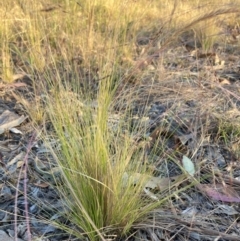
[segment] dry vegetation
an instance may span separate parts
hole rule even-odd
[[[0,188],[11,186],[15,193],[13,221],[2,218],[1,230],[8,230],[25,240],[71,240],[138,240],[238,240],[239,235],[240,169],[239,163],[240,151],[240,128],[239,121],[240,101],[239,42],[240,1],[154,0],[91,0],[87,1],[69,0],[10,0],[0,2],[0,76],[0,131],[1,127],[1,115],[6,108],[18,114],[28,115],[28,119],[19,127],[22,133],[0,132],[1,165],[14,158],[15,153],[10,157],[5,148],[6,140],[12,140],[24,148],[23,159],[16,170],[18,181],[11,179],[1,180]],[[18,196],[20,192],[31,208],[34,202],[29,189],[37,184],[39,188],[53,192],[59,203],[53,203],[50,210],[41,198],[36,205],[41,207],[41,211],[34,213],[25,205],[25,212],[18,211]],[[34,232],[36,219],[57,229]],[[30,183],[22,189],[18,187],[29,177]],[[25,231],[23,235],[18,219],[24,224]],[[8,208],[1,208],[3,212],[11,213]]]

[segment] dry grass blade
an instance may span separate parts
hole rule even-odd
[[[167,38],[168,39],[164,42],[159,50],[154,52],[151,56],[147,57],[144,58],[144,60],[140,60],[136,65],[134,68],[135,69],[142,68],[142,66],[146,61],[149,62],[155,58],[161,53],[174,41],[176,41],[181,34],[195,26],[199,23],[202,22],[215,18],[222,15],[232,14],[236,13],[240,13],[240,11],[238,7],[234,7],[230,6],[232,7],[226,7],[218,9],[208,12],[184,25],[185,26],[181,27],[174,32],[171,37]],[[135,71],[132,72],[135,74]]]

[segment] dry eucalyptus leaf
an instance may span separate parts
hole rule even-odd
[[[225,78],[221,78],[219,81],[221,85],[230,85],[231,84],[229,80]]]
[[[19,168],[23,166],[25,162],[22,160],[18,162],[17,163],[17,168]]]
[[[219,201],[231,203],[233,202],[240,203],[240,198],[238,194],[235,190],[235,189],[228,185],[216,184],[215,185],[211,184],[199,184],[197,185],[196,185],[202,192],[206,194],[213,199]]]
[[[141,178],[145,178],[146,180],[146,175],[138,173],[133,173],[133,174],[129,176],[130,175],[126,172],[124,172],[122,179],[122,181],[125,187],[126,186],[127,186],[130,181],[131,185],[136,185],[139,181]]]
[[[178,138],[181,142],[182,145],[185,145],[190,139],[194,139],[194,135],[195,134],[191,133],[189,134],[178,136]]]
[[[123,181],[124,185],[128,185],[127,184],[130,178],[131,184],[136,185],[134,184],[138,183],[141,178],[145,178],[147,181],[147,183],[145,185],[145,189],[149,189],[153,190],[156,189],[160,190],[164,189],[169,188],[169,187],[171,183],[171,179],[169,178],[164,178],[149,176],[148,178],[146,175],[138,173],[135,173],[130,176],[125,172],[123,176]]]
[[[7,110],[3,112],[0,117],[0,134],[4,133],[6,130],[10,130],[10,129],[19,125],[28,117],[20,116],[14,113],[9,111],[10,110]]]
[[[153,189],[157,189],[162,190],[170,187],[171,182],[172,182],[170,178],[165,178],[155,177],[151,177],[148,181],[145,186],[147,188]]]
[[[36,183],[33,183],[34,186],[42,188],[46,188],[49,187],[50,184],[49,183],[41,182],[39,181],[41,180],[37,181]]]
[[[15,164],[19,161],[23,159],[25,154],[25,152],[22,152],[20,153],[14,157],[11,161],[8,162],[6,166],[9,167]]]
[[[16,134],[22,134],[20,135],[24,134],[19,130],[16,128],[11,128],[10,131]]]

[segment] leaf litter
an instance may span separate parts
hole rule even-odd
[[[227,143],[218,128],[220,121],[227,117],[227,121],[235,123],[240,111],[239,93],[240,85],[237,69],[238,56],[236,55],[229,61],[227,52],[209,52],[205,53],[201,50],[195,50],[187,51],[180,46],[173,46],[174,50],[164,53],[164,62],[157,61],[149,63],[141,70],[145,73],[139,83],[135,84],[129,83],[121,88],[122,100],[131,92],[137,93],[131,108],[134,115],[132,122],[136,125],[142,122],[146,129],[146,136],[150,138],[145,143],[141,138],[136,140],[145,147],[149,167],[154,169],[155,176],[149,177],[143,191],[150,199],[157,200],[163,198],[166,193],[170,195],[165,204],[154,212],[142,223],[136,223],[133,229],[133,236],[128,240],[171,240],[213,240],[219,237],[223,240],[238,240],[240,235],[239,229],[240,175],[240,169],[238,158],[235,154],[238,147],[231,142],[232,131],[229,130]],[[26,241],[26,226],[20,224],[25,221],[24,206],[26,201],[22,195],[24,191],[24,176],[21,170],[23,166],[22,160],[26,154],[26,146],[33,133],[24,131],[24,127],[29,123],[24,114],[18,115],[15,108],[17,104],[15,100],[7,101],[3,99],[0,103],[0,157],[1,169],[0,217],[4,226],[0,228],[4,235],[14,230],[13,218],[14,214],[14,204],[18,207],[18,221],[19,237]],[[32,236],[38,239],[44,235],[50,240],[69,240],[70,236],[37,218],[44,217],[48,220],[58,220],[67,221],[65,215],[67,208],[50,179],[40,174],[54,168],[54,160],[49,164],[50,150],[39,140],[35,141],[28,159],[28,185],[27,189]],[[109,122],[110,128],[115,128],[122,114],[120,110],[118,114],[114,113],[110,114]],[[16,84],[16,92],[29,87],[24,84]],[[18,195],[16,200],[16,186],[19,178]],[[134,182],[142,177],[135,173]],[[36,167],[36,156],[41,163]],[[3,92],[4,96],[10,95],[10,92]],[[139,58],[147,54],[142,51]],[[59,143],[54,138],[51,143]],[[167,77],[162,79],[164,71]],[[127,172],[124,178],[130,178]],[[117,113],[118,108],[117,103],[115,107]],[[0,91],[5,88],[2,84]],[[22,109],[17,109],[20,114]],[[153,158],[150,153],[155,153]],[[155,219],[154,225],[151,219]],[[151,80],[152,86],[148,85]],[[69,227],[74,228],[70,223]]]

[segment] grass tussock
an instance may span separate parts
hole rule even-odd
[[[147,179],[151,174],[147,169],[144,160],[144,150],[136,145],[130,132],[127,130],[130,126],[123,126],[121,118],[119,121],[118,126],[114,128],[108,119],[111,111],[111,92],[108,86],[101,86],[101,90],[98,97],[98,106],[94,110],[87,104],[82,104],[81,100],[81,96],[66,97],[66,91],[60,91],[49,104],[48,109],[48,113],[62,147],[62,152],[57,154],[57,159],[61,167],[64,174],[64,181],[66,185],[61,190],[64,197],[72,197],[67,200],[71,215],[70,221],[80,228],[79,233],[76,231],[77,236],[82,235],[80,231],[84,231],[91,240],[96,240],[104,235],[113,234],[124,234],[128,232],[134,222],[138,221],[146,215],[148,211],[156,205],[149,197],[143,195],[143,190],[146,183]],[[122,128],[126,128],[123,135]]]
[[[230,151],[237,157],[235,158],[239,158],[240,154],[240,148],[239,144],[240,134],[239,116],[239,112],[237,109],[233,109],[233,110],[228,112],[228,116],[224,118],[219,119],[218,131],[217,136],[221,141],[221,142],[225,144]]]

